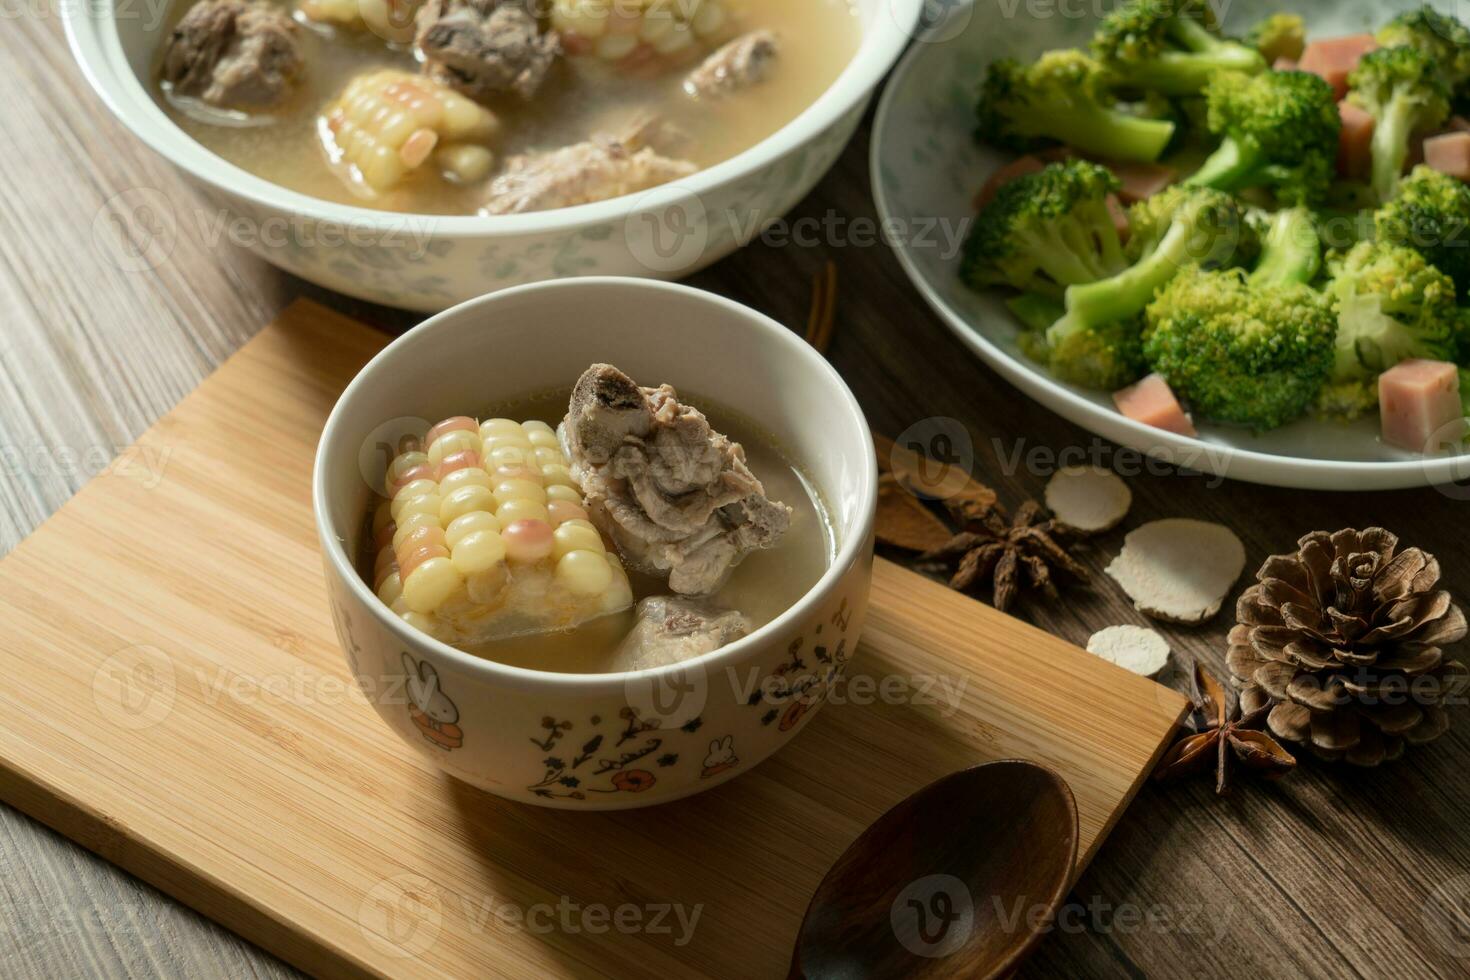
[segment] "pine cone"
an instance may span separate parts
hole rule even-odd
[[[1380,527],[1361,531],[1317,532],[1301,538],[1297,554],[1269,557],[1257,575],[1258,583],[1241,596],[1227,659],[1246,714],[1271,703],[1267,724],[1276,737],[1307,746],[1323,758],[1370,766],[1401,756],[1405,743],[1425,743],[1442,736],[1450,727],[1444,704],[1470,688],[1470,673],[1461,662],[1446,659],[1443,649],[1467,636],[1467,619],[1446,590],[1436,590],[1441,568],[1435,558],[1414,547],[1397,553],[1398,537]]]

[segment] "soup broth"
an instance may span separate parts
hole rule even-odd
[[[708,599],[715,606],[742,612],[753,631],[776,619],[815,585],[833,561],[838,544],[829,511],[812,483],[788,457],[773,437],[739,414],[691,395],[688,401],[704,410],[715,428],[743,446],[751,472],[763,483],[767,497],[784,502],[793,509],[789,528],[774,549],[753,552],[735,567],[725,584]],[[466,651],[491,661],[521,668],[560,673],[603,673],[619,670],[615,652],[636,623],[635,608],[591,620],[573,629],[511,638],[491,643],[463,646]],[[566,415],[569,391],[558,391],[488,408],[484,416],[542,421],[555,428]],[[667,581],[628,570],[635,600],[669,594]],[[360,552],[363,577],[372,585],[373,550],[370,525]]]
[[[558,149],[585,141],[597,134],[622,134],[642,121],[655,120],[678,141],[658,151],[704,169],[755,145],[794,119],[832,84],[856,51],[861,31],[849,0],[726,0],[741,30],[770,29],[780,38],[780,53],[768,78],[759,85],[726,98],[694,100],[681,87],[690,64],[649,77],[614,70],[590,57],[562,57],[530,102],[505,95],[485,104],[500,121],[500,131],[487,144],[496,159],[489,177],[467,183],[456,182],[431,165],[418,167],[390,192],[367,197],[331,167],[320,133],[322,111],[357,77],[380,67],[418,73],[421,64],[409,45],[387,43],[369,30],[321,26],[298,16],[305,75],[284,105],[255,115],[221,110],[172,94],[162,83],[152,86],[157,102],[181,129],[222,158],[267,181],[323,200],[390,211],[445,215],[474,214],[485,203],[488,183],[513,155]],[[170,28],[191,8],[196,0],[179,0],[171,11]]]

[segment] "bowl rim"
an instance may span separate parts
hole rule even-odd
[[[939,294],[902,239],[892,246],[909,280],[952,333],[1001,376],[1044,407],[1097,434],[1172,465],[1202,470],[1218,477],[1292,489],[1359,491],[1410,489],[1453,483],[1464,477],[1470,454],[1409,460],[1334,460],[1282,455],[1165,432],[1106,409],[1000,348]],[[961,44],[961,38],[943,39],[952,21],[970,15],[974,0],[960,0],[947,15],[922,35],[894,69],[879,100],[873,124],[869,158],[872,194],[881,222],[900,216],[886,191],[883,176],[885,136],[912,74],[926,58],[940,56],[931,50]]]
[[[150,148],[198,181],[218,191],[245,199],[255,206],[309,220],[367,230],[395,231],[414,224],[431,223],[435,237],[483,237],[576,229],[663,210],[671,200],[670,193],[696,198],[769,166],[796,149],[811,142],[869,98],[915,34],[927,0],[872,0],[878,7],[870,24],[860,28],[859,46],[843,70],[821,95],[786,125],[740,153],[678,181],[645,192],[572,207],[512,215],[444,215],[385,211],[327,201],[267,181],[214,154],[187,134],[163,113],[131,68],[122,47],[116,14],[117,0],[62,5],[64,28],[70,50],[88,83],[116,119]]]
[[[631,277],[599,276],[531,283],[493,292],[457,305],[431,317],[397,337],[370,360],[343,389],[325,423],[313,463],[312,482],[313,517],[321,547],[330,569],[386,632],[410,649],[429,652],[473,675],[525,689],[542,689],[548,684],[578,694],[602,694],[634,682],[675,676],[694,669],[708,670],[720,661],[735,660],[760,648],[769,638],[801,623],[838,588],[849,572],[871,553],[871,535],[876,513],[878,478],[876,452],[866,418],[854,395],[833,366],[796,334],[767,315],[728,298],[686,285]],[[512,666],[481,658],[414,629],[385,607],[352,565],[343,542],[328,520],[326,457],[341,425],[348,401],[369,389],[375,378],[424,335],[510,299],[545,293],[580,291],[595,292],[609,288],[647,291],[656,300],[656,294],[679,295],[735,313],[753,330],[764,333],[838,396],[838,403],[862,433],[859,499],[854,522],[844,533],[837,552],[817,582],[773,620],[737,641],[699,657],[660,667],[602,674],[559,673]]]

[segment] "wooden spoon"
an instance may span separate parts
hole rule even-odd
[[[850,846],[829,871],[812,898],[799,933],[790,974],[791,980],[858,980],[862,978],[999,977],[1008,974],[1032,951],[1050,926],[1069,886],[1078,850],[1078,814],[1071,789],[1056,772],[1033,763],[1013,760],[989,763],[951,774],[921,789],[885,813]]]

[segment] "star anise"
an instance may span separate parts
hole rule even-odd
[[[965,529],[945,544],[919,556],[920,561],[958,561],[949,585],[959,591],[967,591],[986,579],[993,583],[993,606],[1002,612],[1008,610],[1023,587],[1035,589],[1054,599],[1058,594],[1054,573],[1058,571],[1079,582],[1088,581],[1090,573],[1058,541],[1065,538],[1054,522],[1045,518],[1045,510],[1036,501],[1026,501],[1009,523],[998,510],[991,509],[976,519],[968,509],[956,509],[956,517],[965,522]]]
[[[1234,763],[1258,772],[1270,780],[1282,778],[1296,767],[1296,759],[1267,732],[1260,730],[1271,707],[1269,699],[1256,703],[1244,713],[1240,702],[1231,703],[1231,698],[1219,681],[1196,662],[1194,669],[1194,692],[1192,703],[1195,714],[1203,719],[1203,726],[1180,738],[1161,759],[1154,773],[1155,780],[1171,780],[1203,771],[1213,764],[1216,769],[1216,793],[1223,796],[1230,790],[1230,773]]]

